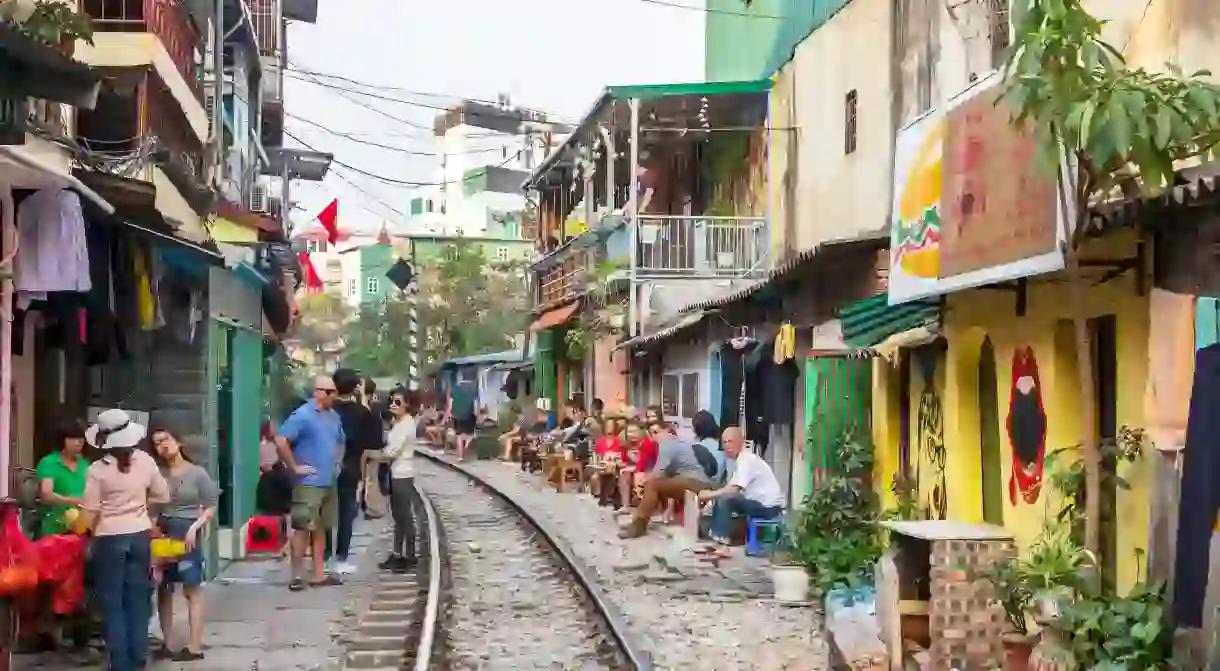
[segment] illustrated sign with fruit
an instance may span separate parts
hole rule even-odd
[[[917,280],[935,281],[939,277],[940,264],[942,161],[946,124],[943,118],[928,119],[906,130],[906,151],[899,150],[895,174],[897,180],[891,246],[891,276],[904,276]]]

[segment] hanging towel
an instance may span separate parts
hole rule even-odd
[[[17,211],[18,247],[14,264],[14,287],[18,294],[17,307],[24,309],[33,300],[46,298],[47,292],[63,291],[88,292],[92,287],[85,220],[79,197],[74,192],[64,189],[52,188],[38,191],[25,199]]]
[[[781,364],[794,358],[796,345],[796,333],[795,328],[791,323],[785,322],[780,327],[776,337],[773,361],[777,364]]]
[[[152,281],[146,251],[137,245],[133,249],[133,270],[136,281],[136,294],[140,329],[150,330],[156,327],[156,314],[155,299],[152,292]]]
[[[1153,320],[1148,337],[1148,350],[1149,364],[1144,399],[1145,414],[1149,435],[1158,451],[1177,452],[1184,446],[1187,425],[1195,358],[1195,297],[1153,288],[1150,294],[1148,313]]]

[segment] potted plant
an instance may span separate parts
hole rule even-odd
[[[981,577],[992,584],[998,601],[1003,609],[1009,628],[1003,639],[1005,655],[1003,667],[1004,671],[1023,671],[1029,668],[1029,659],[1037,638],[1029,633],[1027,617],[1034,603],[1034,595],[1024,574],[1017,560],[1007,560],[988,567],[983,573]]]
[[[770,551],[771,574],[775,599],[784,603],[806,603],[809,598],[810,577],[790,532],[783,531]]]
[[[20,25],[20,29],[27,34],[53,46],[59,47],[63,53],[70,56],[74,53],[75,43],[78,39],[85,41],[88,45],[93,45],[93,28],[89,17],[77,12],[72,6],[61,0],[37,0],[31,14]]]

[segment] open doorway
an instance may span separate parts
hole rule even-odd
[[[1001,443],[997,389],[998,384],[994,346],[989,338],[985,338],[981,346],[978,367],[978,404],[981,460],[980,482],[982,487],[981,496],[984,522],[998,526],[1003,524],[1003,509]]]

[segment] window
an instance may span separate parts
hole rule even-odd
[[[496,253],[496,257],[498,261],[503,262],[507,262],[509,259],[509,247],[502,246],[497,248]]]
[[[850,154],[854,153],[857,147],[858,107],[858,93],[856,89],[852,89],[847,93],[845,98],[844,119],[844,146],[845,154]]]
[[[699,372],[675,372],[662,375],[661,396],[662,413],[665,418],[671,420],[691,420],[699,410]]]
[[[376,277],[368,277],[366,283],[366,293],[371,294],[375,294],[379,292],[379,279]]]
[[[321,253],[327,251],[327,243],[325,240],[315,239],[311,239],[306,242],[306,251],[309,253]]]
[[[356,279],[349,279],[348,286],[348,294],[351,296],[356,296],[358,289],[358,283]]]

